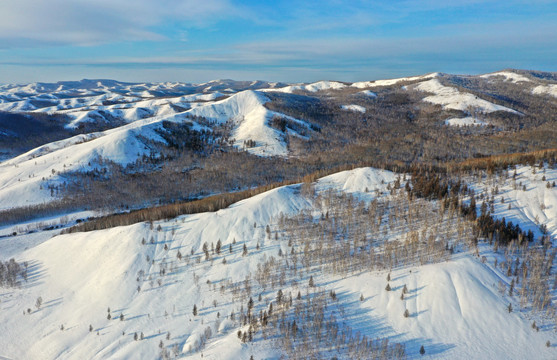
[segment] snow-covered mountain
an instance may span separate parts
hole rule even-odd
[[[455,254],[450,261],[418,266],[394,268],[391,272],[363,269],[350,275],[301,271],[298,276],[281,285],[264,285],[258,278],[262,264],[273,257],[279,261],[292,251],[280,228],[281,219],[302,213],[319,218],[323,199],[332,191],[342,191],[369,206],[374,199],[396,203],[396,197],[388,194],[397,174],[370,168],[363,168],[336,174],[319,180],[315,185],[318,198],[306,195],[299,185],[281,187],[246,200],[218,212],[183,216],[173,220],[139,224],[94,232],[59,235],[54,230],[0,239],[0,248],[5,255],[29,264],[28,280],[20,287],[0,291],[1,357],[50,359],[57,358],[156,358],[167,351],[170,357],[220,359],[257,358],[278,358],[287,351],[276,346],[274,337],[266,337],[257,329],[252,341],[242,342],[237,333],[250,327],[242,324],[241,313],[246,311],[251,296],[256,316],[273,302],[276,312],[286,311],[276,300],[277,288],[287,297],[291,293],[296,307],[321,293],[335,293],[336,299],[325,309],[324,318],[332,318],[368,339],[388,339],[391,344],[403,344],[407,358],[420,358],[419,349],[423,344],[427,357],[442,359],[486,358],[495,359],[554,359],[555,349],[544,345],[549,340],[553,345],[557,338],[550,326],[538,319],[540,331],[532,331],[530,314],[520,310],[516,300],[499,293],[498,283],[509,278],[467,250]],[[526,201],[515,207],[527,213],[534,205]],[[541,189],[544,185],[529,179],[526,186]],[[399,299],[404,285],[409,289],[404,301]],[[494,258],[490,250],[482,247],[481,255]],[[556,171],[547,171],[548,180],[557,179]],[[507,311],[509,301],[516,307],[513,313]],[[308,289],[309,276],[316,285]],[[556,206],[546,197],[547,207]],[[205,256],[202,249],[205,243],[209,245]],[[388,282],[393,291],[383,289]],[[394,242],[397,234],[387,235]],[[250,293],[244,294],[246,283]],[[410,316],[402,316],[407,308]],[[298,290],[303,298],[297,301]]]
[[[399,172],[427,153],[432,165],[451,168],[460,157],[442,157],[442,152],[455,147],[470,159],[524,149],[523,145],[537,135],[536,144],[551,143],[556,80],[552,74],[511,70],[475,76],[436,73],[396,79],[354,82],[321,81],[305,85],[253,81],[216,80],[201,84],[179,83],[125,83],[107,79],[0,86],[0,215],[24,214],[11,223],[0,217],[0,359],[133,359],[171,358],[246,359],[313,358],[556,359],[554,246],[557,233],[557,173],[552,156],[488,171],[481,167],[455,174],[461,191],[455,198],[415,197],[411,192],[416,176],[368,167],[333,173],[340,165],[369,164],[376,154],[389,153],[376,162]],[[211,212],[186,211],[177,217],[157,215],[155,221],[134,221],[84,233],[67,229],[84,221],[93,224],[101,209],[92,207],[55,207],[68,183],[86,186],[95,181],[110,187],[147,184],[146,177],[151,176],[150,185],[171,188],[175,179],[178,196],[165,203],[155,196],[132,208],[155,212],[154,204],[171,205],[189,197],[188,186],[199,177],[206,188],[199,201],[216,202],[265,184],[271,189]],[[493,221],[505,221],[511,233],[518,227],[532,237],[527,241],[498,244],[499,231],[481,235],[478,224],[465,213],[474,198],[477,216],[487,213]],[[253,171],[256,181],[215,190],[209,182],[224,182],[223,173]],[[106,198],[103,215],[129,211],[111,196],[119,189],[94,194]],[[331,175],[291,185],[292,179],[321,170]],[[440,137],[431,145],[412,143],[418,137]],[[28,215],[51,204],[56,211]],[[218,200],[204,197],[231,190]],[[107,163],[114,163],[121,172],[112,174]],[[409,154],[410,158],[393,159],[390,154]],[[468,139],[480,145],[465,149]],[[54,137],[36,136],[50,130]],[[26,150],[11,152],[12,144]],[[265,173],[275,169],[279,177]]]

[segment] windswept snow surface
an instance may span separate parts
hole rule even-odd
[[[362,106],[353,104],[349,104],[351,105],[343,105],[340,107],[344,110],[352,111],[357,112],[364,113],[366,112],[366,108]]]
[[[489,102],[469,93],[463,93],[455,88],[442,85],[438,79],[432,79],[427,81],[421,82],[412,88],[419,91],[435,94],[422,99],[424,101],[443,106],[443,108],[464,111],[468,111],[472,109],[478,110],[482,112],[487,113],[498,111],[504,111],[519,114],[519,112],[509,108]]]
[[[259,336],[251,343],[243,344],[236,336],[237,329],[247,330],[226,317],[239,309],[230,290],[220,291],[220,286],[229,280],[242,284],[248,274],[254,273],[262,260],[289,250],[288,244],[266,237],[266,223],[274,226],[280,214],[293,215],[303,210],[311,212],[316,204],[301,194],[299,184],[275,189],[240,202],[217,212],[182,216],[174,220],[138,224],[99,231],[52,236],[52,232],[0,238],[0,255],[5,247],[11,247],[11,254],[19,261],[28,261],[30,265],[30,281],[15,289],[0,289],[0,355],[9,358],[46,359],[94,359],[117,358],[151,359],[160,357],[160,341],[171,354],[175,348],[182,359],[214,359],[281,358],[281,350]],[[315,276],[316,286],[335,291],[345,310],[336,316],[345,324],[369,338],[382,338],[405,344],[409,359],[419,359],[419,347],[424,344],[427,358],[437,359],[555,359],[555,348],[545,348],[545,341],[557,342],[557,335],[551,330],[543,328],[537,333],[530,328],[531,321],[520,312],[506,313],[508,299],[497,293],[498,274],[469,253],[458,253],[450,262],[393,270],[391,276],[392,292],[384,291],[386,272],[364,271],[357,275],[344,277],[322,274]],[[388,197],[387,186],[397,175],[387,171],[365,168],[331,175],[318,181],[315,191],[344,190],[367,202],[378,196]],[[221,239],[223,252],[206,262],[201,249],[203,243],[213,243]],[[264,304],[275,300],[275,292],[266,292],[255,286],[254,300],[261,291]],[[300,274],[300,289],[304,295],[309,274]],[[404,283],[410,290],[403,302],[399,298]],[[34,305],[40,295],[44,304],[38,310]],[[145,335],[143,340],[134,340],[134,333]],[[241,256],[244,243],[248,250],[248,256]],[[194,304],[198,309],[198,316],[191,315]],[[402,316],[405,309],[410,311],[409,319]],[[178,251],[185,256],[181,261],[177,257]],[[107,318],[110,307],[111,320]]]

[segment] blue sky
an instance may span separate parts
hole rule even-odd
[[[111,78],[126,81],[173,81],[202,82],[219,78],[250,80],[258,79],[292,82],[306,82],[327,79],[350,81],[396,77],[437,71],[452,73],[482,73],[511,68],[557,71],[557,1],[520,1],[458,0],[346,1],[332,0],[310,1],[277,0],[273,1],[192,0],[2,0],[0,4],[0,83],[69,80],[88,78]]]

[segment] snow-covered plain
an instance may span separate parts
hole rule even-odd
[[[266,234],[266,223],[274,227],[280,216],[316,209],[313,200],[303,195],[299,184],[275,189],[240,202],[217,212],[182,216],[173,220],[138,224],[99,231],[62,235],[49,232],[0,238],[0,253],[6,247],[18,261],[28,261],[30,265],[29,281],[14,289],[0,289],[0,356],[8,358],[54,359],[157,358],[161,350],[160,345],[184,359],[207,359],[281,358],[281,349],[273,347],[273,341],[256,336],[253,343],[241,343],[236,334],[238,329],[247,330],[237,322],[226,317],[240,308],[229,289],[221,293],[220,287],[230,281],[242,284],[247,275],[255,273],[260,262],[289,249],[285,241],[269,239]],[[517,311],[509,314],[506,309],[509,299],[498,293],[496,284],[502,276],[468,252],[457,253],[449,262],[393,270],[391,276],[392,292],[384,291],[386,272],[368,271],[346,277],[322,274],[315,277],[317,287],[336,292],[344,323],[369,338],[385,338],[405,345],[408,358],[419,359],[419,347],[424,344],[427,358],[444,359],[555,359],[555,347],[545,347],[545,341],[557,342],[557,334],[544,325],[539,332],[533,331],[527,314]],[[361,168],[332,175],[319,180],[315,187],[318,194],[333,190],[346,191],[367,202],[376,197],[389,198],[387,187],[396,179],[396,173],[368,168]],[[213,243],[222,240],[222,252],[206,262],[201,249],[203,242]],[[544,186],[520,170],[520,175],[528,178],[527,198]],[[262,293],[262,303],[273,301],[276,293],[265,291],[254,285],[253,296]],[[303,274],[298,285],[304,294],[309,275]],[[403,302],[398,298],[405,283],[410,291]],[[547,205],[555,209],[557,200],[546,196]],[[551,180],[557,177],[553,170],[545,175]],[[35,307],[37,297],[44,299],[41,307]],[[143,340],[134,340],[134,333],[145,335]],[[530,209],[534,203],[527,201],[520,205]],[[401,315],[406,308],[411,313],[407,319]],[[244,243],[248,251],[247,256],[241,256]],[[192,314],[194,304],[198,309],[197,317]],[[504,215],[498,207],[498,215]]]

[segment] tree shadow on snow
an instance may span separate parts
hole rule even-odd
[[[404,344],[408,359],[414,359],[423,358],[419,351],[422,344],[426,351],[425,355],[438,355],[455,348],[455,344],[437,343],[431,339],[421,338],[407,339],[406,333],[397,333],[389,324],[385,316],[374,315],[374,309],[365,308],[361,306],[365,301],[360,301],[360,294],[354,292],[344,291],[337,294],[338,303],[344,310],[340,315],[337,311],[338,320],[352,328],[353,332],[357,332],[370,338],[388,339],[391,342]],[[426,309],[410,315],[410,318],[415,318],[430,310]],[[408,291],[415,297],[423,287]]]

